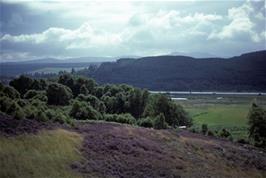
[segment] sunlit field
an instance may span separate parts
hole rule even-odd
[[[198,95],[198,96],[193,95],[193,96],[184,96],[177,96],[180,97],[187,97],[188,100],[182,101],[176,101],[183,105],[192,118],[194,126],[193,127],[200,131],[202,124],[207,124],[209,129],[213,131],[219,131],[224,128],[230,131],[232,135],[235,140],[242,138],[246,139],[248,135],[248,121],[247,117],[252,102],[256,102],[260,105],[264,107],[266,106],[266,97],[264,96],[217,96],[213,95],[207,96],[206,95],[202,96]]]

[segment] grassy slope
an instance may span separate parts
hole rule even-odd
[[[266,155],[258,150],[247,147],[243,147],[234,143],[222,140],[191,133],[186,131],[177,132],[173,130],[159,130],[140,128],[122,124],[101,122],[76,123],[75,132],[61,129],[51,130],[43,130],[36,134],[31,134],[7,137],[0,136],[0,177],[50,177],[54,178],[59,177],[125,177],[214,177],[266,177]],[[82,141],[82,158],[77,149],[81,146]],[[71,171],[70,165],[76,169]],[[77,174],[78,171],[83,174]]]
[[[79,134],[61,129],[50,131],[43,131],[36,135],[31,134],[25,135],[21,135],[12,137],[8,137],[0,136],[0,177],[21,178],[38,177],[54,177],[52,178],[61,177],[79,177],[80,175],[76,173],[71,170],[70,165],[73,161],[78,160],[81,158],[77,147],[81,147],[82,138]]]

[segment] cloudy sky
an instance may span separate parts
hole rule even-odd
[[[58,1],[50,0],[37,0],[33,1],[13,0],[0,0],[1,11],[0,22],[0,53],[1,61],[8,61],[54,57],[59,58],[89,56],[116,56],[135,55],[139,56],[168,54],[173,52],[194,53],[199,52],[212,54],[218,56],[232,56],[247,52],[266,49],[265,44],[266,37],[265,24],[265,1],[253,0],[240,0],[236,1],[230,0],[222,0],[158,1],[103,1],[99,0],[95,1],[85,1],[63,0]]]

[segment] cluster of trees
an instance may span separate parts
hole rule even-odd
[[[147,90],[143,90],[126,85],[99,85],[92,79],[69,74],[63,74],[56,78],[47,80],[41,79],[34,79],[24,76],[11,80],[8,86],[0,85],[0,111],[13,116],[18,119],[24,118],[35,119],[41,121],[54,121],[71,123],[73,119],[82,120],[103,120],[131,124],[137,124],[144,127],[153,127],[157,129],[163,129],[169,126],[176,127],[180,125],[190,126],[193,123],[191,119],[181,106],[174,103],[171,99],[164,95],[160,94],[150,94]]]

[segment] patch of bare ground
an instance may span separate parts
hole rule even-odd
[[[181,131],[177,132],[173,130],[158,130],[134,127],[126,125],[111,123],[95,123],[81,123],[77,126],[76,130],[84,135],[84,141],[82,151],[84,158],[83,162],[77,162],[72,165],[73,168],[83,173],[84,177],[170,177],[235,177],[239,177],[243,178],[248,177],[266,177],[266,153],[250,146],[245,146],[233,143],[225,140],[213,138],[191,133],[187,131]]]

